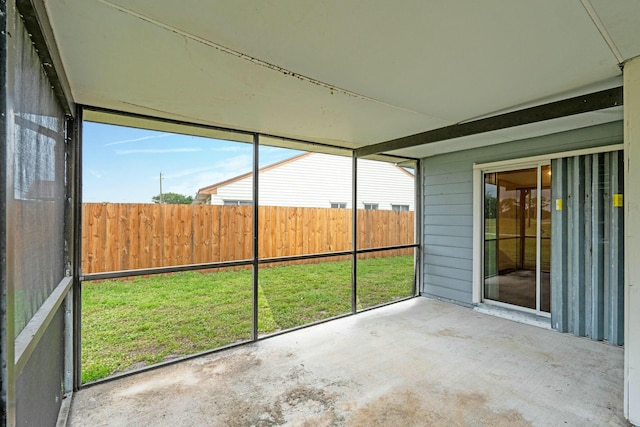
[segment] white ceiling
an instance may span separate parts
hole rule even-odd
[[[454,1],[290,0],[266,1],[244,0],[44,0],[75,101],[82,104],[185,121],[221,126],[348,147],[360,147],[506,111],[621,85],[620,62],[640,54],[640,0],[460,0]],[[396,151],[396,155],[418,157],[480,144],[502,142],[556,129],[552,126],[530,126],[469,138],[465,144],[445,142]],[[562,120],[561,130],[622,119],[621,108]]]

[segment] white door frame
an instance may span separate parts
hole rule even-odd
[[[481,236],[480,259],[480,283],[479,296],[480,302],[530,313],[545,317],[550,317],[550,313],[540,311],[540,290],[541,278],[540,263],[541,259],[540,255],[541,225],[540,219],[541,213],[541,205],[540,201],[541,193],[541,175],[543,166],[550,166],[550,159],[538,160],[540,161],[526,162],[519,160],[500,165],[496,167],[489,167],[485,165],[481,168],[476,169],[479,173],[480,185],[482,189],[480,196],[480,207],[478,211],[474,208],[474,223],[477,216],[480,217]],[[484,174],[505,172],[526,169],[536,169],[536,198],[537,196],[536,210],[536,308],[532,309],[485,298],[483,286],[484,282],[484,208]]]
[[[553,159],[623,150],[624,144],[616,144],[586,149],[560,152],[543,155],[486,163],[474,164],[473,169],[473,270],[472,303],[477,304],[483,303],[484,261],[484,211],[483,207],[484,199],[484,185],[483,174],[487,172],[507,171],[534,167],[539,164],[549,164]],[[504,304],[510,308],[518,307]],[[532,311],[525,308],[523,311]],[[539,241],[539,232],[537,240]]]

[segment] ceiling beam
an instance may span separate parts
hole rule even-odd
[[[595,111],[623,105],[623,91],[621,87],[614,88],[558,101],[486,118],[444,127],[380,143],[369,145],[356,149],[356,156],[361,157],[403,149],[446,140],[479,134],[533,123]]]

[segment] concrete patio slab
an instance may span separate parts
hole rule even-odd
[[[259,342],[83,389],[74,394],[68,426],[275,426],[471,426],[628,425],[623,416],[623,348],[482,314],[467,308],[424,298],[415,299],[275,337]]]

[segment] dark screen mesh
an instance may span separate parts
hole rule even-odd
[[[15,332],[17,336],[64,276],[64,213],[65,177],[64,116],[62,110],[58,105],[50,84],[42,68],[41,63],[21,20],[17,16],[16,23],[16,61],[13,68],[15,79],[12,96],[14,109],[14,139],[9,152],[12,164],[12,176],[7,177],[13,182],[13,192],[8,191],[7,217],[13,244],[9,249],[12,253],[8,260],[9,280],[13,283],[15,294]]]
[[[15,333],[17,337],[65,275],[64,235],[65,225],[64,211],[65,203],[65,146],[64,133],[65,119],[62,109],[58,106],[53,90],[21,18],[16,14],[14,18],[15,29],[12,35],[12,47],[9,51],[9,73],[13,78],[13,84],[9,86],[8,103],[9,128],[7,141],[6,196],[7,254],[6,268],[7,280],[15,296]],[[64,367],[64,312],[61,306],[51,321],[22,370],[16,372],[15,395],[17,425],[54,426],[61,403]]]

